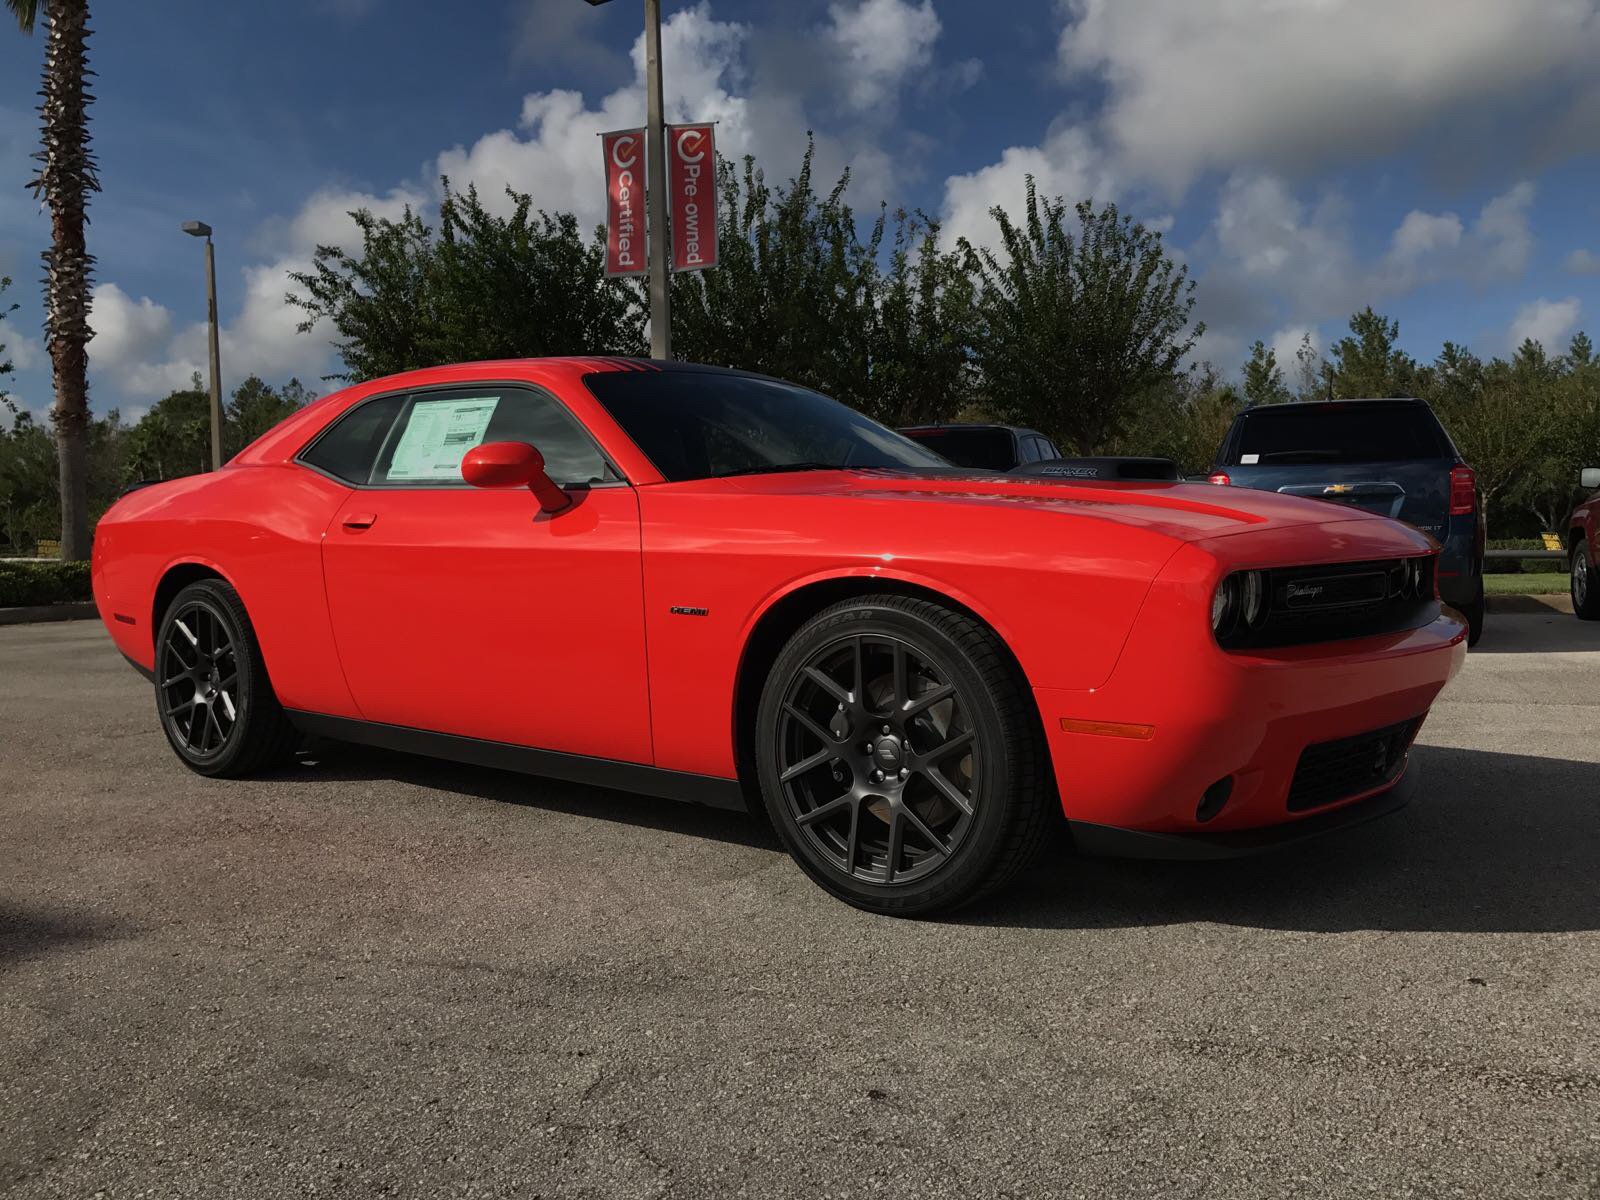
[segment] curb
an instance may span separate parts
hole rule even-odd
[[[0,608],[0,626],[89,619],[98,618],[97,606],[92,602],[69,602],[46,605]]]
[[[1530,614],[1547,615],[1558,613],[1571,615],[1573,611],[1570,594],[1530,595],[1504,594],[1486,596],[1487,612],[1495,614]]]

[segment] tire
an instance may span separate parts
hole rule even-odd
[[[910,917],[952,910],[1002,888],[1033,860],[1058,809],[1036,708],[1026,682],[997,635],[967,615],[911,595],[884,595],[843,600],[810,618],[787,642],[769,673],[756,714],[756,763],[764,809],[792,857],[816,883],[845,902],[871,912]]]
[[[1468,636],[1467,643],[1469,647],[1475,646],[1479,641],[1483,633],[1486,608],[1486,601],[1481,564],[1477,573],[1477,583],[1476,598],[1461,608],[1461,613],[1468,621]]]
[[[1577,617],[1584,620],[1600,620],[1600,576],[1589,552],[1585,538],[1580,534],[1573,547],[1570,563],[1570,589],[1574,612]]]
[[[156,640],[155,691],[158,718],[171,746],[183,763],[198,774],[211,777],[241,777],[279,764],[291,757],[300,740],[274,694],[249,617],[236,591],[221,579],[206,579],[182,588],[162,616]]]

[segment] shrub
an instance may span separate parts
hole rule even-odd
[[[91,590],[89,564],[85,562],[63,562],[51,560],[0,560],[0,607],[31,606],[91,600]]]

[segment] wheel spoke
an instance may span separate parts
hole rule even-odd
[[[199,641],[194,632],[190,630],[188,626],[184,624],[182,618],[174,621],[174,628],[181,632],[191,647],[198,651],[200,650],[200,646]]]
[[[901,712],[902,718],[908,720],[912,717],[921,713],[932,706],[955,695],[956,690],[953,685],[945,684],[934,688],[912,701],[908,700]]]
[[[189,680],[190,677],[187,671],[185,671],[161,681],[159,686],[163,688],[168,688],[174,686],[179,683]]]
[[[853,698],[851,694],[825,673],[815,667],[807,666],[804,670],[805,676],[839,702],[848,705],[852,703]]]
[[[797,817],[796,822],[802,827],[810,825],[836,815],[853,804],[856,798],[853,793],[848,792],[841,796]],[[857,814],[852,811],[852,830],[854,830]]]
[[[930,765],[922,767],[920,774],[932,784],[940,794],[965,815],[969,817],[973,815],[973,807],[969,798],[935,767]]]
[[[956,735],[932,750],[919,756],[924,764],[936,764],[943,761],[959,751],[971,745],[974,740],[974,733],[969,730]]]
[[[212,744],[209,737],[209,733],[214,730],[216,734],[216,741],[219,746],[226,739],[216,712],[215,705],[206,705],[206,712],[207,716],[206,723],[206,731],[201,748],[203,752],[210,748]]]
[[[219,692],[219,698],[223,708],[230,722],[235,722],[237,718],[235,706],[231,696],[227,691],[224,690]]]
[[[867,683],[865,675],[865,646],[863,637],[855,637],[852,642],[852,649],[854,690],[853,694],[856,705],[864,711],[866,706],[866,697]]]
[[[192,747],[200,748],[196,742],[197,727],[202,725],[201,713],[205,706],[197,702],[191,706],[189,721],[185,739],[186,743]]]
[[[859,861],[860,845],[860,826],[862,805],[858,803],[851,806],[851,816],[846,845],[846,871],[853,874]]]
[[[809,732],[826,746],[831,745],[839,740],[797,706],[792,703],[786,703],[784,707],[786,712]]]
[[[906,818],[916,830],[931,846],[941,857],[948,857],[950,853],[950,845],[930,828],[915,811],[912,807],[906,805],[903,810]]]
[[[898,807],[891,812],[885,866],[885,883],[892,883],[899,868],[899,861],[903,852],[905,822],[902,816],[902,810]]]
[[[780,782],[787,783],[813,769],[837,757],[835,749],[830,745],[825,745],[823,749],[790,767],[781,774]]]
[[[908,667],[908,657],[905,645],[898,641],[893,644],[892,660],[893,664],[893,694],[891,712],[895,708],[904,709],[909,700]]]

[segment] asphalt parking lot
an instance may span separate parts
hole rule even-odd
[[[1600,627],[1555,614],[1491,618],[1487,635],[1422,732],[1423,797],[1401,815],[1278,859],[1184,866],[1056,859],[1011,893],[948,922],[910,923],[865,916],[828,899],[745,817],[374,752],[329,751],[268,779],[214,784],[184,772],[158,733],[149,692],[93,622],[0,628],[0,1195],[68,1197],[483,1196],[1596,1196],[1600,1190]]]

